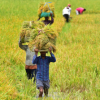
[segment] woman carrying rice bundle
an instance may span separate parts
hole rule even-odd
[[[54,4],[50,2],[46,2],[48,3],[41,3],[39,9],[38,8],[38,13],[39,19],[37,20],[39,20],[43,17],[46,19],[42,21],[45,25],[51,24],[49,25],[53,24],[54,20],[53,18],[54,16]],[[49,20],[49,18],[51,15],[51,20]]]
[[[49,17],[45,17],[45,20],[41,21],[46,25],[50,24],[50,25],[54,23],[53,14],[51,13],[50,12],[51,20],[49,20]],[[41,18],[37,19],[40,20],[40,19]]]

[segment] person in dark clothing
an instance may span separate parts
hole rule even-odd
[[[48,95],[48,90],[50,86],[49,83],[49,66],[50,62],[56,62],[56,59],[54,55],[51,51],[51,48],[49,48],[49,50],[51,57],[47,56],[46,55],[47,52],[43,51],[44,52],[40,52],[41,56],[37,57],[38,51],[38,49],[33,50],[35,51],[35,55],[34,55],[32,63],[35,64],[37,64],[37,68],[36,83],[37,89],[39,89],[39,97],[42,97],[43,91],[44,89],[44,93],[47,97]]]
[[[70,22],[69,21],[71,10],[70,6],[68,6],[64,8],[62,13],[64,18],[66,19],[66,22]]]
[[[50,24],[50,25],[54,23],[53,14],[51,13],[50,12],[51,20],[49,20],[49,17],[45,17],[45,18],[46,19],[41,21],[46,25]],[[41,18],[37,19],[40,20],[40,19]]]

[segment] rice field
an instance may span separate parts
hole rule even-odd
[[[66,0],[68,1],[62,0],[52,0],[50,1],[55,3],[55,13],[54,24],[52,25],[56,30],[58,33],[56,44],[57,52],[53,54],[55,54],[57,61],[56,63],[51,63],[50,66],[50,86],[49,97],[47,98],[42,98],[45,100],[55,100],[53,99],[60,100],[99,100],[100,98],[100,27],[99,29],[100,23],[100,0],[80,0],[82,1],[78,0],[77,1],[73,0]],[[27,79],[24,66],[25,66],[25,52],[18,47],[19,35],[22,25],[23,21],[29,21],[33,20],[33,21],[38,19],[38,8],[41,1],[41,0],[4,0],[0,0],[0,100],[35,100],[38,93],[38,91],[35,84],[33,84],[32,80],[27,80]],[[72,20],[71,18],[70,23],[65,23],[64,19],[62,15],[62,11],[65,6],[69,3],[73,6],[71,6],[72,9],[71,14]],[[81,15],[77,16],[75,12],[75,9],[80,6],[86,8],[86,11]],[[43,0],[45,2],[49,2],[49,0]]]

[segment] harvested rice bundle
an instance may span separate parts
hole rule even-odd
[[[32,29],[27,29],[25,35],[24,42],[29,42],[30,37],[30,33]]]
[[[49,42],[53,44],[54,45],[56,45],[56,38],[54,39],[49,38]]]
[[[40,29],[46,26],[45,25],[44,23],[40,21],[36,21],[36,23],[37,27],[34,28],[40,28]]]
[[[45,44],[49,42],[49,41],[48,37],[44,34],[40,35],[38,35],[34,40],[30,41],[28,47],[29,45],[30,50],[34,49],[32,48],[35,47],[40,50],[43,50],[43,48],[45,45]]]
[[[54,3],[49,2],[43,3],[44,2],[40,3],[40,5],[38,11],[38,15],[40,18],[43,17],[49,17],[50,16],[50,12],[53,13],[53,18],[54,16]]]
[[[39,21],[24,21],[23,24],[22,29],[20,33],[21,40],[24,44],[24,42],[29,42],[30,37],[30,33],[32,38],[33,36],[32,40],[33,39],[37,36],[38,32],[39,31],[41,31],[38,29],[42,29],[45,25],[43,22]]]
[[[30,37],[30,35],[31,29],[30,29],[26,30],[25,38],[26,37]]]
[[[35,38],[39,33],[37,32],[40,30],[36,29],[33,29],[30,34],[30,40],[34,40]]]
[[[24,21],[22,27],[23,28],[30,28],[35,29],[33,28],[37,27],[37,23],[33,21]]]
[[[56,52],[56,48],[55,45],[50,42],[48,42],[43,48],[45,51],[47,49],[48,51],[49,47],[52,47],[53,52]]]
[[[35,39],[35,37],[41,34],[44,34],[44,32],[42,28],[41,29],[39,28],[35,29],[33,29],[30,34],[30,41],[34,39]]]
[[[43,22],[39,21],[32,21],[30,24],[30,28],[34,29],[39,28],[43,28],[45,25]]]
[[[30,21],[24,21],[22,27],[23,28],[29,28],[30,26]]]
[[[39,21],[24,21],[22,27],[23,28],[29,28],[34,29],[38,27],[39,28],[41,28],[45,26],[45,24],[43,22]]]
[[[41,15],[43,7],[45,3],[43,2],[41,2],[38,10],[38,15]]]
[[[52,44],[56,45],[56,40],[57,34],[54,29],[53,31],[53,28],[50,28],[52,27],[48,25],[47,27],[44,27],[44,31],[47,36],[48,36],[49,40]]]
[[[48,25],[43,28],[44,33],[49,37],[47,38],[55,39],[57,36],[55,32],[51,26]]]
[[[51,28],[53,27],[46,25],[48,26],[43,27],[45,28],[39,29],[39,28],[32,30],[31,35],[30,33],[30,38],[29,47],[32,51],[34,46],[35,47],[40,50],[48,50],[50,46],[51,48],[52,46],[52,49],[55,53],[56,49],[56,46],[55,48],[56,42],[56,36],[57,38],[55,31]]]
[[[31,29],[27,28],[25,28],[21,30],[20,35],[22,43],[26,42],[25,41],[26,36],[27,38],[30,37],[30,33]]]
[[[45,12],[50,12],[50,8],[49,8],[48,4],[45,4],[43,7],[42,11]]]
[[[23,29],[20,33],[21,42],[24,43],[25,34],[25,30]]]

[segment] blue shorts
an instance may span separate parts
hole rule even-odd
[[[42,81],[38,79],[36,79],[36,86],[38,90],[39,88],[40,87],[44,87],[42,88],[46,89],[44,88],[49,89],[50,85],[50,83],[49,85],[50,80],[46,81]]]

